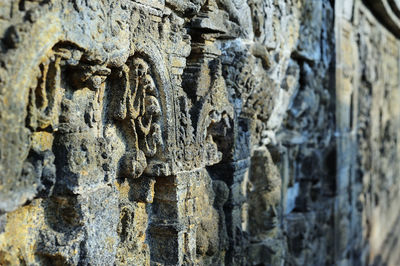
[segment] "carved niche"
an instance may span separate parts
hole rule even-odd
[[[30,89],[26,126],[31,130],[33,141],[30,156],[24,166],[23,174],[36,176],[39,192],[46,183],[49,183],[46,194],[51,194],[55,183],[55,172],[48,178],[44,177],[40,169],[36,169],[38,153],[49,151],[51,164],[53,165],[54,156],[51,152],[54,138],[62,140],[57,142],[59,146],[67,145],[69,138],[66,134],[81,134],[83,130],[95,129],[102,121],[101,114],[103,107],[109,103],[111,108],[107,112],[104,122],[115,126],[124,140],[125,151],[119,160],[118,175],[122,177],[137,178],[141,176],[148,166],[150,159],[157,159],[157,149],[162,143],[161,105],[159,101],[160,96],[152,74],[152,67],[142,55],[131,56],[121,67],[109,69],[104,62],[93,61],[88,53],[74,45],[60,42],[51,49],[39,65],[37,84]],[[86,89],[90,96],[99,98],[79,111],[74,103],[77,99],[73,98],[72,94],[81,89]],[[96,154],[96,158],[88,159],[88,161],[108,163],[106,159],[98,159]],[[51,140],[45,148],[41,141],[45,137]],[[86,134],[84,138],[87,138],[93,134]],[[106,169],[111,167],[102,165]],[[72,165],[70,171],[74,172]],[[65,149],[57,146],[61,150]]]

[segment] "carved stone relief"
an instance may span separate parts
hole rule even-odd
[[[390,237],[390,230],[398,230],[396,203],[398,199],[397,181],[398,139],[398,78],[397,0],[355,1],[193,0],[106,0],[94,1],[72,0],[0,0],[0,265],[307,265],[380,263],[379,259],[395,263],[397,258],[386,251],[396,247],[396,237]]]

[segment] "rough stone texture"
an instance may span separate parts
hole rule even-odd
[[[399,171],[399,130],[400,122],[398,114],[400,110],[398,102],[400,98],[399,84],[399,51],[400,43],[396,36],[399,36],[397,28],[400,24],[393,25],[388,22],[395,13],[398,21],[398,1],[379,0],[381,1],[366,1],[366,5],[359,1],[349,4],[353,12],[347,12],[339,3],[337,11],[336,29],[337,39],[337,62],[336,75],[337,87],[336,92],[337,100],[338,156],[338,166],[336,212],[336,252],[340,261],[348,264],[352,262],[363,265],[369,264],[378,265],[398,265],[400,261],[398,240],[400,223],[398,201],[400,196],[398,183]],[[389,1],[396,5],[388,6]]]
[[[397,0],[362,1],[357,0],[111,0],[0,0],[0,265],[374,265],[399,265],[400,210],[397,203],[400,199],[399,177],[400,135],[399,53],[400,6]]]

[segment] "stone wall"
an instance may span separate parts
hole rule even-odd
[[[397,203],[400,198],[399,175],[399,130],[400,122],[398,114],[400,110],[399,58],[400,35],[396,25],[387,22],[392,19],[391,15],[397,14],[394,18],[398,18],[398,1],[380,1],[345,1],[337,3],[336,18],[336,38],[337,42],[336,71],[336,114],[338,141],[338,163],[336,211],[336,252],[340,261],[348,264],[352,262],[364,265],[370,264],[379,265],[398,265],[400,261],[398,238],[400,230],[400,209]]]
[[[400,261],[397,242],[400,232],[399,155],[399,43],[398,2],[394,0],[367,1],[355,0],[101,0],[0,0],[0,265],[369,265],[397,265]]]

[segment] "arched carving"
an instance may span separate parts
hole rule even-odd
[[[400,36],[400,0],[365,0],[366,4],[370,7],[371,10],[386,27],[394,34],[399,38]]]

